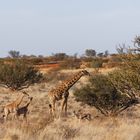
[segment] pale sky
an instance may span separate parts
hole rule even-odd
[[[132,46],[132,41],[135,36],[140,34],[140,0],[0,0],[0,46],[1,50],[0,53],[0,57],[4,57],[8,55],[8,51],[12,50],[16,50],[21,52],[21,54],[32,54],[39,55],[41,54],[45,56],[54,53],[64,52],[68,54],[75,54],[73,53],[83,54],[86,49],[94,49],[98,52],[102,52],[109,49],[109,52],[115,52],[115,47],[120,43],[125,43]]]

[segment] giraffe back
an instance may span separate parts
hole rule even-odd
[[[49,97],[54,99],[55,100],[59,100],[63,98],[64,93],[68,91],[83,75],[85,75],[89,74],[87,71],[83,70],[75,74],[71,77],[63,82],[57,86],[55,86],[57,87],[53,89],[48,93]]]

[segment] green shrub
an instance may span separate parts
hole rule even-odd
[[[113,59],[111,60],[114,62],[121,62],[121,64],[118,69],[112,72],[107,75],[96,75],[92,77],[88,85],[84,87],[81,89],[77,89],[75,93],[73,94],[75,95],[77,100],[96,107],[97,109],[101,111],[101,113],[107,116],[112,115],[116,115],[125,110],[133,105],[140,103],[139,90],[140,92],[140,44],[139,42],[140,38],[136,37],[134,41],[134,43],[138,45],[137,46],[136,48],[126,48],[125,45],[121,46],[118,49],[119,55],[115,55]],[[101,66],[101,59],[94,59],[93,62],[93,66],[97,68],[97,67]]]
[[[101,111],[101,113],[105,115],[105,116],[116,115],[118,114],[129,107],[137,103],[137,99],[132,97],[128,96],[128,94],[123,91],[122,90],[122,88],[119,84],[117,87],[114,83],[111,82],[121,83],[121,78],[119,79],[118,80],[116,76],[112,77],[113,73],[113,71],[111,75],[101,75],[101,74],[93,76],[90,80],[88,85],[87,85],[81,89],[77,89],[74,94],[76,96],[76,100],[79,101],[83,102],[89,105],[93,106],[97,109]],[[119,71],[117,74],[118,78],[119,76]],[[114,74],[116,75],[116,71]],[[123,95],[122,92],[125,93]],[[123,80],[123,77],[122,78]]]
[[[18,60],[10,64],[2,64],[0,68],[0,85],[13,90],[20,90],[26,88],[35,83],[36,83],[40,82],[43,77],[41,73],[38,73],[40,72],[30,65],[28,65],[21,60]]]

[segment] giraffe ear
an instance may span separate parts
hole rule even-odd
[[[29,94],[27,92],[23,91],[22,92],[23,94],[29,96]]]

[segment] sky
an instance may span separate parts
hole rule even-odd
[[[86,49],[93,49],[99,52],[103,52],[107,50],[112,53],[116,51],[116,45],[124,43],[127,45],[133,45],[132,41],[136,35],[140,35],[140,0],[0,0],[0,57],[4,57],[8,56],[8,51],[13,50],[20,51],[21,54],[33,55],[43,55],[45,56],[50,55],[53,53],[59,53],[63,52],[70,55],[77,53],[80,55],[84,54]]]

